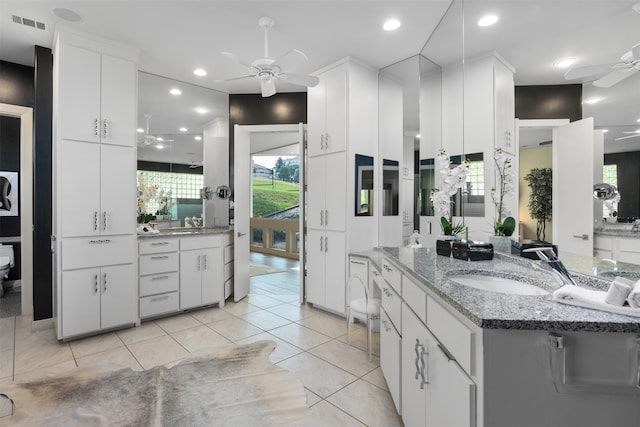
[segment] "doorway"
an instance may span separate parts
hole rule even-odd
[[[249,293],[284,298],[289,302],[304,303],[304,157],[304,124],[293,125],[269,125],[235,126],[234,145],[234,232],[234,300],[238,301]]]
[[[20,280],[20,315],[33,315],[33,204],[33,168],[32,164],[33,158],[33,108],[0,103],[0,116],[11,117],[20,119],[20,143],[19,204],[20,228],[19,242],[21,263]],[[12,244],[11,237],[15,240],[17,236],[8,236],[6,244]]]

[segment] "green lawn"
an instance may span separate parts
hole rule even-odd
[[[273,181],[265,179],[252,179],[253,195],[253,217],[259,217],[271,213],[283,210],[296,205],[299,203],[299,184],[287,183],[279,181]]]

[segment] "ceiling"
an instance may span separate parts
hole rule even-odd
[[[262,57],[264,48],[263,31],[257,24],[261,15],[275,18],[275,25],[269,32],[270,53],[275,57],[296,47],[308,55],[308,61],[297,55],[287,57],[282,67],[295,73],[309,74],[346,56],[353,56],[379,69],[417,54],[428,44],[428,58],[441,66],[459,59],[460,25],[454,26],[456,34],[442,28],[432,35],[450,5],[450,0],[372,0],[234,1],[150,0],[116,1],[93,0],[73,1],[0,0],[0,59],[33,66],[33,45],[51,47],[54,27],[60,24],[137,47],[139,51],[139,70],[226,93],[259,93],[259,83],[255,78],[222,83],[216,81],[246,74],[247,69],[220,54],[224,51],[232,52],[249,62]],[[577,59],[575,67],[614,62],[640,40],[640,14],[631,9],[638,0],[564,0],[504,0],[500,1],[464,0],[464,56],[468,58],[494,50],[500,53],[515,69],[516,85],[582,83],[563,79],[564,71],[553,67],[553,61],[570,55]],[[611,141],[616,131],[633,131],[640,128],[640,73],[611,88],[598,90],[585,79],[584,99],[593,96],[602,97],[602,103],[592,105],[584,104],[583,116],[593,116],[597,127],[611,128],[607,138]],[[617,143],[607,142],[606,152],[640,149],[640,137]],[[475,25],[477,18],[489,11],[501,18],[493,27],[480,28]],[[45,23],[45,31],[12,22],[12,14]],[[60,18],[53,12],[57,7],[75,11],[82,18],[77,23]],[[395,33],[382,31],[382,23],[392,15],[403,23]],[[278,91],[300,91],[306,88],[278,82]],[[199,67],[208,71],[207,77],[196,77],[192,71]]]

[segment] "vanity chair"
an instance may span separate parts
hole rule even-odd
[[[380,314],[381,300],[376,298],[369,298],[369,290],[364,281],[359,275],[354,274],[349,277],[347,288],[347,299],[348,303],[347,310],[347,344],[350,345],[351,322],[352,324],[355,318],[361,320],[366,318],[367,328],[367,337],[368,359],[370,362],[372,359],[372,333],[373,321],[380,318]],[[364,298],[360,298],[350,299],[353,293],[352,289],[355,285],[361,287],[364,294]]]

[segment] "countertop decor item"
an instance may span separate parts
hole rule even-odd
[[[436,216],[441,216],[441,227],[444,235],[457,235],[465,230],[465,226],[463,222],[454,223],[453,216],[451,207],[452,203],[451,197],[457,193],[459,189],[462,189],[465,185],[468,172],[468,165],[466,161],[452,168],[450,158],[444,149],[440,149],[436,157],[437,169],[439,173],[439,188],[432,189],[431,200]]]
[[[512,155],[500,149],[496,149],[494,155],[494,159],[496,166],[497,178],[496,185],[491,191],[491,195],[496,208],[497,216],[494,225],[494,234],[497,236],[511,236],[515,229],[516,223],[514,218],[510,216],[510,212],[506,205],[506,200],[514,191],[516,187],[517,179],[513,166]],[[508,245],[505,251],[509,251]]]
[[[545,240],[546,221],[551,220],[552,210],[552,172],[551,168],[533,168],[524,178],[531,190],[528,206],[531,218],[537,220],[536,232],[537,240]]]

